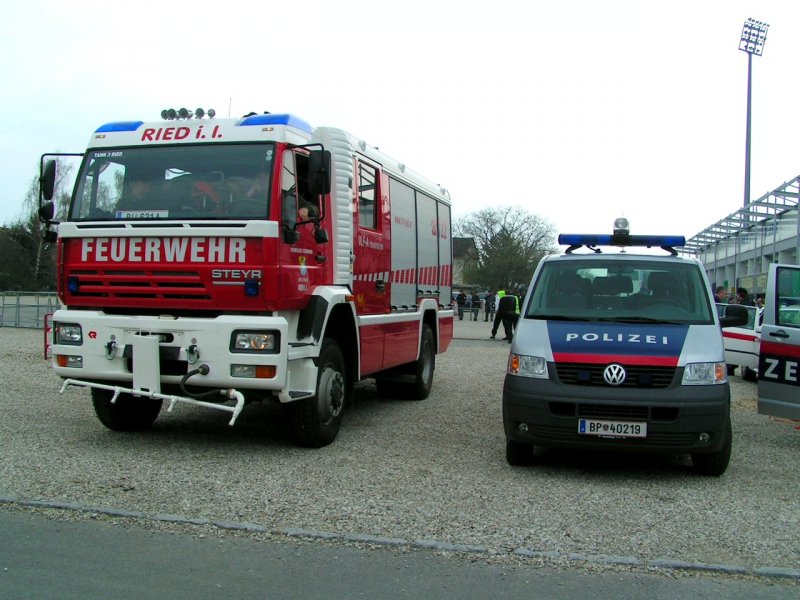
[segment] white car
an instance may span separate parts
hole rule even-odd
[[[759,354],[759,349],[761,337],[761,327],[763,316],[763,309],[752,306],[745,306],[748,313],[748,323],[740,327],[723,327],[723,339],[728,375],[732,375],[736,367],[740,367],[740,373],[743,379],[750,381],[756,381],[758,372]],[[725,316],[728,304],[717,303],[717,309],[720,317]]]

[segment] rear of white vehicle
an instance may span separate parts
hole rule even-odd
[[[582,243],[595,250],[597,245],[670,245],[680,243],[680,238],[660,242],[647,236],[592,236],[585,242],[562,236],[559,243],[572,244],[565,255],[543,259],[535,272],[513,340],[503,392],[503,410],[508,462],[514,466],[532,462],[534,446],[620,451],[691,454],[696,471],[717,476],[726,470],[731,454],[730,394],[719,322],[706,276],[698,261],[676,257],[674,251],[668,256],[621,253],[573,253]]]

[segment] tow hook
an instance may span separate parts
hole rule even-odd
[[[112,339],[105,345],[106,355],[107,360],[113,360],[115,357],[117,345],[116,340]]]
[[[187,362],[190,364],[195,364],[199,359],[200,354],[199,349],[196,344],[191,344],[186,350]]]

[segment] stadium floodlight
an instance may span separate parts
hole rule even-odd
[[[747,206],[750,201],[750,174],[751,120],[751,91],[752,59],[753,55],[761,56],[765,45],[769,24],[749,18],[744,24],[738,49],[747,53],[748,59],[747,94],[746,137],[744,200],[743,206]]]

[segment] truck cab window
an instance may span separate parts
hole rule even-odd
[[[358,197],[358,217],[360,226],[372,229],[377,229],[378,211],[376,201],[378,197],[377,190],[377,170],[372,166],[360,163],[358,170],[358,185],[357,189]]]

